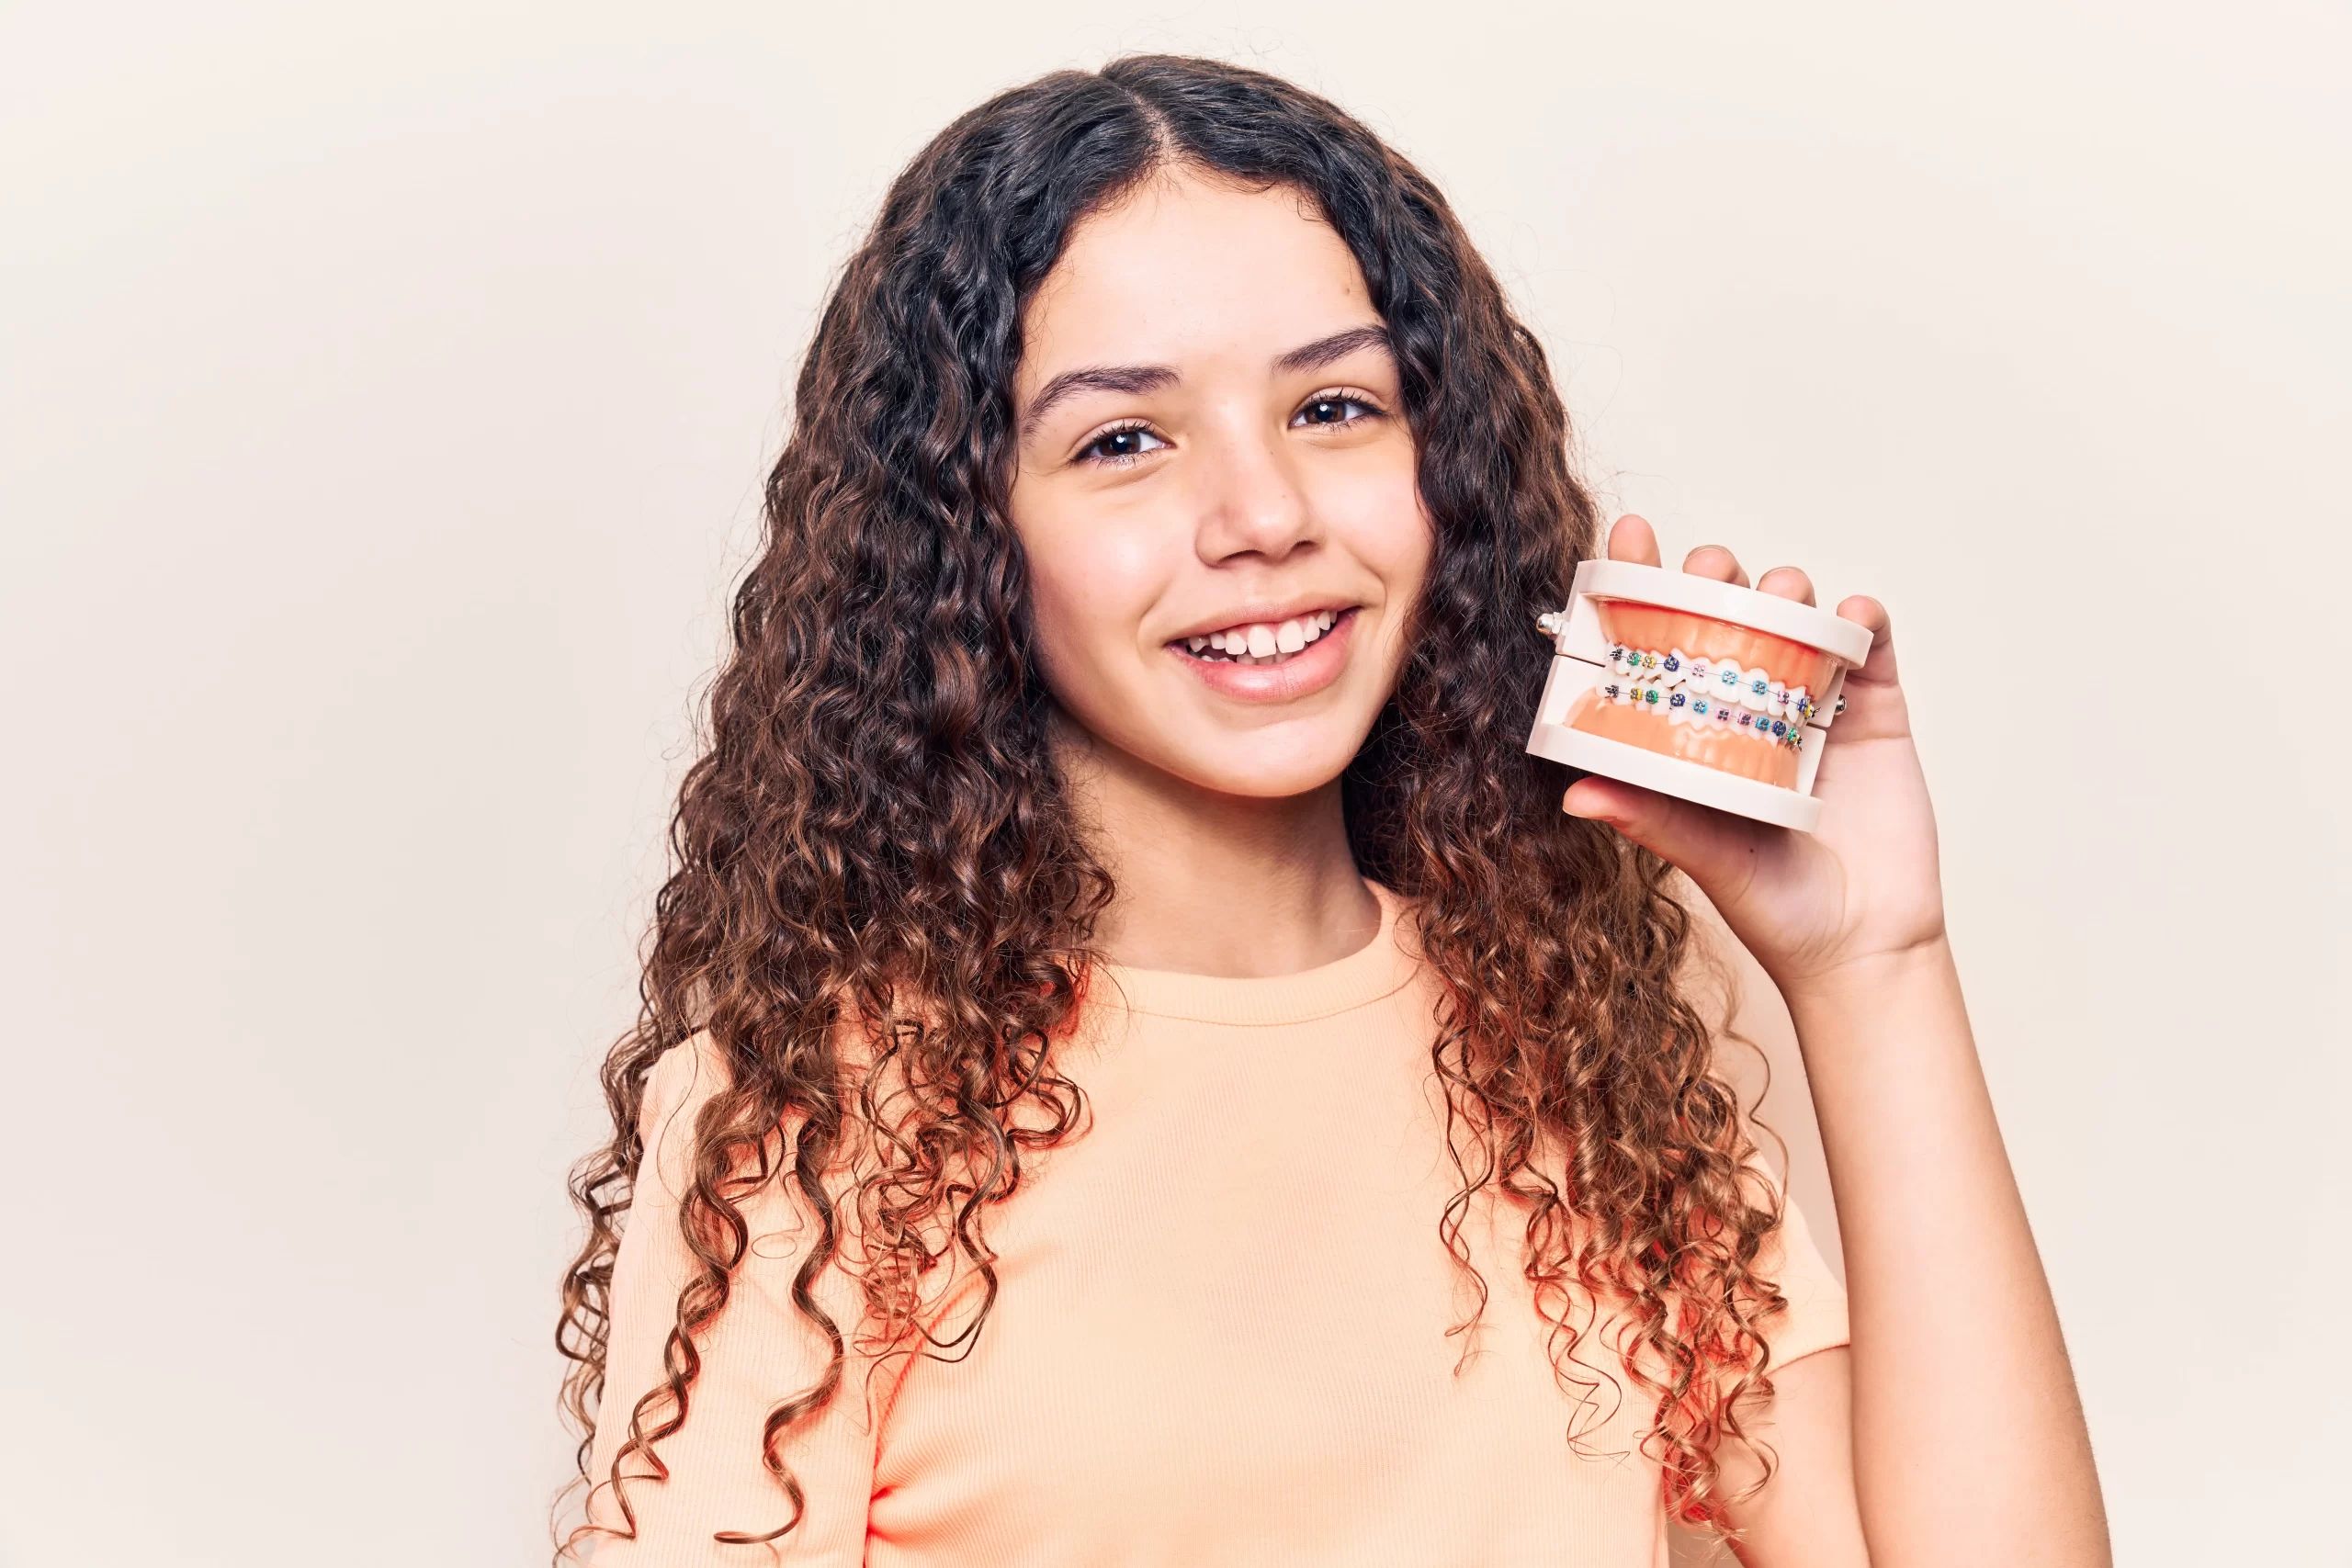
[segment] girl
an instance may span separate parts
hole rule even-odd
[[[1596,778],[1573,784],[1521,750],[1549,658],[1532,626],[1589,550],[1657,563],[1650,528],[1627,516],[1600,538],[1544,356],[1430,182],[1334,106],[1268,76],[1204,61],[1147,57],[1044,78],[967,114],[905,171],[826,308],[797,386],[795,428],[768,487],[766,547],[738,595],[705,753],[684,784],[637,1027],[605,1067],[616,1135],[576,1179],[591,1233],[567,1285],[562,1335],[589,1496],[560,1554],[602,1564],[1662,1564],[1668,1516],[1722,1532],[1749,1565],[2102,1562],[2098,1486],[2054,1314],[1974,1057],[1944,930],[1932,823],[1883,608],[1865,597],[1838,606],[1876,636],[1819,772],[1820,835],[1762,828]],[[1780,987],[1798,1025],[1843,1221],[1851,1307],[1762,1163],[1693,997],[1702,954],[1673,871],[1701,888]],[[1745,583],[1729,553],[1707,548],[1683,570]],[[1805,574],[1780,568],[1760,587],[1809,602]]]

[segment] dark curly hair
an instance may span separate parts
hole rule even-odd
[[[1596,509],[1569,466],[1566,418],[1544,355],[1430,179],[1331,103],[1267,74],[1203,59],[1140,57],[1043,77],[964,114],[913,159],[830,297],[797,381],[792,432],[765,489],[765,546],[733,600],[730,651],[711,690],[707,748],[683,783],[641,987],[642,1015],[603,1069],[615,1134],[573,1174],[589,1235],[567,1276],[559,1337],[583,1479],[599,1420],[628,1423],[610,1472],[682,1427],[695,1387],[698,1338],[724,1308],[749,1236],[738,1200],[764,1180],[786,1181],[813,1219],[793,1299],[833,1348],[822,1376],[768,1416],[763,1441],[786,1523],[719,1540],[775,1540],[797,1524],[805,1502],[779,1441],[841,1387],[848,1335],[811,1290],[854,1225],[872,1332],[941,1354],[978,1330],[997,1289],[983,1218],[1022,1183],[1023,1155],[1082,1134],[1086,1101],[1055,1060],[1088,978],[1093,927],[1114,887],[1080,835],[1046,737],[1049,703],[1029,627],[1023,556],[1008,517],[1023,310],[1081,219],[1171,165],[1306,195],[1351,251],[1393,343],[1435,545],[1397,685],[1341,782],[1351,845],[1363,874],[1415,901],[1419,943],[1444,998],[1432,1053],[1461,1189],[1431,1224],[1487,1303],[1460,1230],[1475,1194],[1498,1187],[1524,1214],[1524,1259],[1564,1385],[1595,1386],[1574,1351],[1603,1297],[1631,1313],[1626,1367],[1657,1412],[1645,1438],[1679,1517],[1721,1522],[1717,1443],[1739,1430],[1734,1400],[1770,1390],[1758,1324],[1783,1302],[1756,1264],[1780,1213],[1685,980],[1693,927],[1661,861],[1559,809],[1560,776],[1521,749],[1547,666],[1529,616],[1563,602],[1575,563],[1594,547]],[[627,1412],[601,1412],[614,1259],[643,1149],[638,1120],[654,1059],[700,1033],[729,1071],[695,1124],[696,1165],[680,1222],[700,1270],[679,1297],[662,1382]],[[936,1338],[918,1311],[923,1281],[961,1260],[986,1286],[978,1312],[955,1338]],[[853,1145],[875,1155],[853,1182],[837,1179]],[[850,1061],[842,1032],[876,1043],[870,1060]]]

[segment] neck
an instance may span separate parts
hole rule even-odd
[[[1333,963],[1363,948],[1379,931],[1380,907],[1356,870],[1347,841],[1338,779],[1308,794],[1275,799],[1232,795],[1193,785],[1098,740],[1057,714],[1055,747],[1090,846],[1114,877],[1116,896],[1097,924],[1094,947],[1105,959],[1130,967],[1236,978],[1283,976]]]

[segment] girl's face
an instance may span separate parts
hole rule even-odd
[[[1393,358],[1353,254],[1301,195],[1283,187],[1250,193],[1187,175],[1157,179],[1080,225],[1024,316],[1024,354],[1013,386],[1021,458],[1011,509],[1027,558],[1035,636],[1049,688],[1065,714],[1096,739],[1167,774],[1221,794],[1266,797],[1301,795],[1337,778],[1358,749],[1392,688],[1402,656],[1403,621],[1417,600],[1432,547]]]

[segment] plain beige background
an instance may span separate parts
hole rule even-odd
[[[893,171],[941,124],[997,87],[1136,47],[1221,52],[1291,74],[1362,112],[1443,183],[1551,348],[1602,491],[1656,519],[1672,550],[1714,538],[1892,605],[1944,832],[1951,911],[1984,1057],[2076,1359],[2124,1563],[2341,1563],[2346,1396],[2344,743],[2352,668],[2341,603],[2352,353],[2352,23],[2340,5],[1548,6],[504,6],[404,2],[367,6],[0,6],[0,941],[7,1004],[0,1125],[0,1562],[9,1568],[533,1562],[567,1451],[552,1418],[554,1280],[574,1235],[560,1177],[596,1133],[592,1065],[627,1017],[665,807],[812,313]],[[1797,1140],[1799,1197],[1827,1221],[1816,1153]]]

